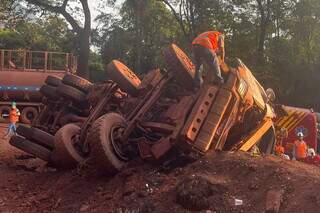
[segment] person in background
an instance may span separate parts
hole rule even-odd
[[[293,156],[292,160],[304,161],[304,160],[307,156],[307,152],[308,148],[306,142],[302,139],[304,139],[304,134],[301,132],[300,132],[297,134],[298,138],[299,139],[294,142],[293,154]]]
[[[197,87],[200,87],[203,82],[202,75],[203,74],[199,71],[203,61],[209,66],[209,72],[213,72],[215,75],[214,83],[219,85],[224,83],[224,79],[221,75],[221,72],[217,54],[221,57],[222,62],[224,62],[225,55],[224,40],[224,36],[221,32],[215,31],[208,31],[201,34],[194,39],[192,43],[192,49],[195,61],[196,74],[195,75],[195,83]]]
[[[316,155],[315,150],[313,148],[309,148],[308,151],[308,155],[304,161],[306,163],[315,165],[320,166],[320,156],[318,155]]]
[[[9,120],[10,122],[7,133],[3,138],[7,138],[11,133],[12,135],[12,133],[16,135],[16,123],[19,121],[20,113],[19,109],[16,107],[16,103],[14,102],[12,102],[12,108],[8,116],[9,116]]]
[[[288,137],[288,133],[286,128],[282,127],[279,131],[278,129],[279,133],[277,135],[276,140],[275,153],[276,155],[281,157],[285,159],[289,159],[290,161],[290,156],[285,154],[285,149],[283,145],[283,140],[287,138]]]

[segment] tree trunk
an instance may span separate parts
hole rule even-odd
[[[77,35],[79,35],[79,40],[80,44],[78,61],[77,68],[77,74],[82,77],[88,79],[89,77],[89,58],[90,38],[90,31],[88,30],[82,29],[83,32]]]
[[[84,27],[82,28],[77,21],[73,18],[71,14],[67,12],[66,8],[68,4],[69,0],[64,0],[60,6],[55,6],[50,4],[45,1],[41,0],[26,0],[28,3],[39,6],[43,9],[53,12],[57,14],[61,14],[72,27],[77,34],[78,38],[78,42],[80,42],[80,50],[78,59],[77,70],[77,74],[85,78],[89,78],[89,63],[90,43],[91,21],[91,16],[90,9],[88,5],[88,0],[79,0],[81,4],[83,9],[85,22],[84,23]]]
[[[267,28],[269,24],[271,16],[270,8],[271,6],[271,2],[270,0],[266,0],[266,2],[262,0],[256,0],[258,5],[258,10],[260,14],[260,29],[258,45],[257,49],[258,51],[258,59],[261,60],[263,59],[264,55],[264,46],[267,34]]]
[[[267,25],[265,21],[263,19],[261,20],[260,29],[259,41],[258,46],[258,51],[261,57],[262,55],[263,57],[264,51],[264,45],[266,38],[266,29]]]
[[[91,22],[91,15],[87,0],[80,0],[80,1],[82,5],[85,18],[84,26],[80,33],[78,33],[79,37],[80,44],[79,57],[77,67],[77,74],[82,77],[89,79],[90,75],[89,68],[89,64],[90,44]]]

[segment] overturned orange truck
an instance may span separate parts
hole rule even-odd
[[[238,59],[235,67],[230,67],[225,64],[221,64],[226,82],[221,87],[212,83],[213,76],[209,72],[205,77],[204,83],[199,90],[193,87],[195,69],[192,62],[184,52],[175,45],[171,45],[169,49],[164,55],[169,69],[156,69],[148,73],[140,83],[129,69],[118,61],[112,61],[107,67],[108,76],[119,85],[121,89],[129,93],[133,89],[135,95],[127,99],[128,110],[124,110],[124,114],[114,112],[106,114],[95,121],[89,133],[87,139],[91,149],[90,158],[94,161],[95,165],[109,172],[119,171],[131,159],[139,156],[146,160],[160,160],[174,152],[195,153],[205,154],[209,149],[234,151],[241,150],[246,152],[257,144],[262,152],[269,153],[273,152],[275,139],[272,119],[275,117],[272,107],[268,104],[268,98],[265,91],[246,66]]]

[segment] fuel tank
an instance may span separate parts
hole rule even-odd
[[[34,71],[18,71],[12,70],[6,71],[2,70],[4,71],[0,71],[0,101],[21,101],[36,102],[40,102],[42,97],[40,91],[39,93],[40,88],[44,83],[46,79],[49,75],[60,77],[63,77],[65,74],[65,72],[50,71],[40,71],[42,70]]]

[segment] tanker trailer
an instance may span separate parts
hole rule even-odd
[[[0,50],[0,115],[4,115],[9,113],[11,104],[13,101],[17,103],[17,106],[21,113],[20,122],[30,124],[35,117],[37,116],[40,109],[42,97],[40,91],[40,87],[44,84],[46,79],[49,75],[61,78],[68,72],[75,72],[76,63],[76,59],[72,54],[68,53],[49,52],[39,51],[13,50]],[[0,116],[0,122],[8,122],[8,117]]]

